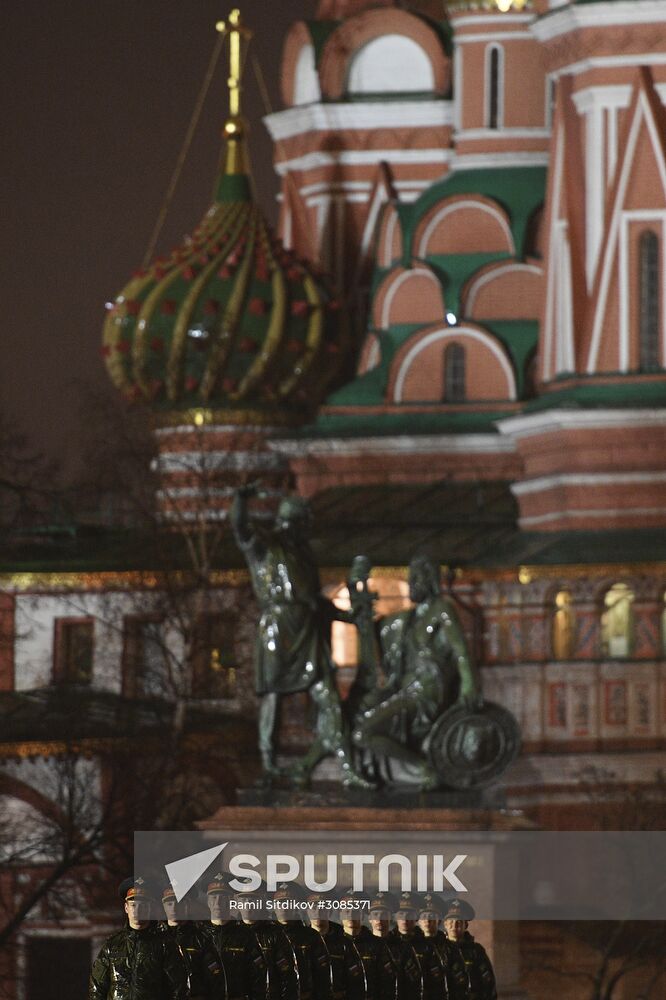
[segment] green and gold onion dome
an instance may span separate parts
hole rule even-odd
[[[339,308],[322,275],[276,239],[253,198],[245,142],[245,125],[240,113],[240,57],[234,66],[234,50],[239,51],[242,28],[237,10],[226,25],[231,49],[230,114],[225,125],[226,154],[213,203],[198,226],[181,245],[136,273],[108,307],[103,336],[103,354],[112,381],[128,399],[148,402],[157,416],[173,417],[174,412],[198,410],[220,411],[225,420],[264,418],[272,424],[306,419],[323,399],[343,361],[344,338]]]

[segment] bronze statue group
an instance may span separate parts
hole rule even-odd
[[[170,883],[161,894],[160,920],[158,896],[142,878],[127,880],[121,887],[127,921],[124,928],[107,939],[92,967],[88,1000],[496,1000],[495,976],[486,952],[467,930],[474,913],[467,901],[404,892],[397,898],[383,891],[367,897],[351,892],[336,900],[283,883],[275,892],[234,893],[225,874],[218,872],[208,884],[206,896],[210,920],[190,920],[188,902],[178,901]]]
[[[479,677],[453,599],[442,592],[439,565],[424,554],[415,555],[409,566],[409,592],[412,608],[383,616],[376,615],[377,596],[368,586],[372,564],[364,555],[354,558],[348,574],[349,611],[337,607],[322,593],[318,568],[310,542],[311,514],[308,504],[297,495],[281,499],[275,518],[269,522],[252,518],[248,501],[258,494],[255,485],[237,489],[229,516],[235,537],[246,559],[259,612],[255,652],[256,690],[259,700],[258,732],[264,784],[282,781],[298,787],[307,786],[319,761],[332,754],[340,763],[343,786],[370,791],[383,785],[412,784],[422,789],[482,787],[500,775],[518,751],[519,733],[514,719],[503,707],[483,701]],[[280,769],[276,761],[281,697],[307,691],[317,711],[310,749],[301,759]],[[336,619],[356,626],[358,657],[355,682],[345,701],[340,698],[331,648],[331,625]]]

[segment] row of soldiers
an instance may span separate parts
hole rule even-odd
[[[154,893],[142,878],[127,880],[121,887],[127,919],[126,927],[106,940],[92,968],[88,1000],[497,1000],[493,969],[485,951],[467,930],[474,913],[471,905],[457,898],[445,901],[430,893],[420,897],[404,891],[399,899],[379,891],[369,900],[349,891],[332,910],[330,899],[319,894],[296,896],[293,886],[282,884],[271,897],[273,920],[265,909],[266,894],[233,894],[224,873],[218,873],[207,886],[208,921],[188,920],[188,903],[177,901],[173,886],[167,885],[162,894],[163,921],[153,920]],[[339,914],[340,923],[329,918]]]

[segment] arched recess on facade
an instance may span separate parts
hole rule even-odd
[[[599,653],[602,657],[612,659],[625,659],[632,656],[635,645],[635,619],[634,612],[635,590],[631,580],[623,578],[607,579],[597,590],[597,606],[599,637]]]
[[[559,582],[548,590],[545,601],[545,607],[549,633],[550,655],[556,661],[567,661],[573,658],[576,650],[577,630],[578,626],[573,588],[565,582]]]
[[[376,254],[377,265],[383,268],[390,267],[396,261],[401,259],[403,251],[403,243],[402,230],[397,209],[394,203],[387,203],[383,211],[377,235]]]
[[[404,39],[409,49],[402,52],[417,61],[420,74],[428,63],[430,68],[433,93],[444,95],[449,91],[451,72],[450,61],[436,32],[421,18],[406,11],[392,8],[368,10],[343,22],[331,35],[324,46],[319,66],[319,76],[323,98],[337,101],[345,97],[354,61],[365,49],[383,38]],[[422,88],[410,83],[409,74],[404,64],[392,67],[386,63],[387,51],[382,51],[381,44],[375,50],[374,56],[382,62],[382,72],[388,72],[394,84],[390,89],[402,92]],[[372,57],[372,51],[368,48],[366,58]]]
[[[377,329],[385,329],[398,324],[416,324],[440,321],[445,316],[445,303],[440,281],[433,270],[425,264],[420,263],[410,268],[396,268],[387,275],[375,293],[372,311],[373,326]]]
[[[345,94],[352,96],[398,93],[433,93],[435,89],[434,70],[429,56],[419,44],[410,38],[396,34],[382,34],[366,43],[362,48],[354,53],[348,64]]]
[[[60,807],[35,787],[11,775],[4,773],[0,773],[0,797],[17,800],[55,824],[64,825],[68,820]]]
[[[433,324],[412,334],[396,353],[391,364],[387,392],[387,401],[395,403],[419,402],[459,404],[465,402],[495,401],[502,402],[516,400],[516,382],[514,369],[506,350],[499,340],[488,331],[474,323],[453,327]],[[456,392],[456,399],[446,399],[447,379],[447,365],[453,361],[458,369],[458,381],[460,369],[464,372],[464,390]],[[457,347],[454,354],[449,350],[452,346]],[[452,385],[454,372],[450,376]]]
[[[514,256],[515,250],[508,214],[504,208],[491,199],[475,195],[457,195],[446,199],[430,208],[420,220],[415,230],[412,248],[413,255],[421,259],[434,255],[472,253],[505,253]]]
[[[285,40],[281,65],[280,84],[282,100],[287,107],[310,103],[320,100],[321,94],[317,69],[315,63],[315,52],[312,38],[305,22],[299,21],[294,24],[289,31]]]
[[[490,264],[478,270],[465,284],[462,291],[463,316],[480,321],[494,319],[519,320],[537,320],[541,313],[543,293],[543,268],[535,262],[521,262],[514,259]]]

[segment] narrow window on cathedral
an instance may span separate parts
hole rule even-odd
[[[660,335],[659,254],[659,238],[653,230],[644,230],[639,239],[639,324],[640,366],[641,370],[652,370],[660,366],[659,348]]]
[[[237,668],[233,640],[236,623],[235,617],[229,613],[200,614],[196,622],[192,637],[191,659],[192,663],[192,692],[194,697],[210,699],[227,699],[236,696]]]
[[[444,351],[444,386],[443,401],[449,403],[465,402],[466,396],[466,365],[465,348],[457,343],[450,343]]]
[[[633,648],[634,626],[633,606],[634,594],[628,586],[621,583],[616,583],[606,593],[604,599],[604,608],[601,618],[602,655],[613,658],[624,658],[630,656]]]
[[[500,45],[491,45],[487,51],[486,73],[487,79],[487,97],[486,124],[489,129],[497,129],[501,127],[503,79],[503,51]]]
[[[573,654],[575,635],[575,624],[571,593],[567,590],[562,590],[556,594],[555,598],[552,625],[552,649],[554,660],[569,660]]]
[[[152,616],[130,616],[125,619],[123,635],[123,694],[127,697],[168,698],[174,694],[170,683],[168,655],[163,636],[163,623],[160,617]]]
[[[60,618],[55,620],[54,668],[55,681],[68,684],[89,685],[92,680],[94,643],[94,619],[68,619]]]

